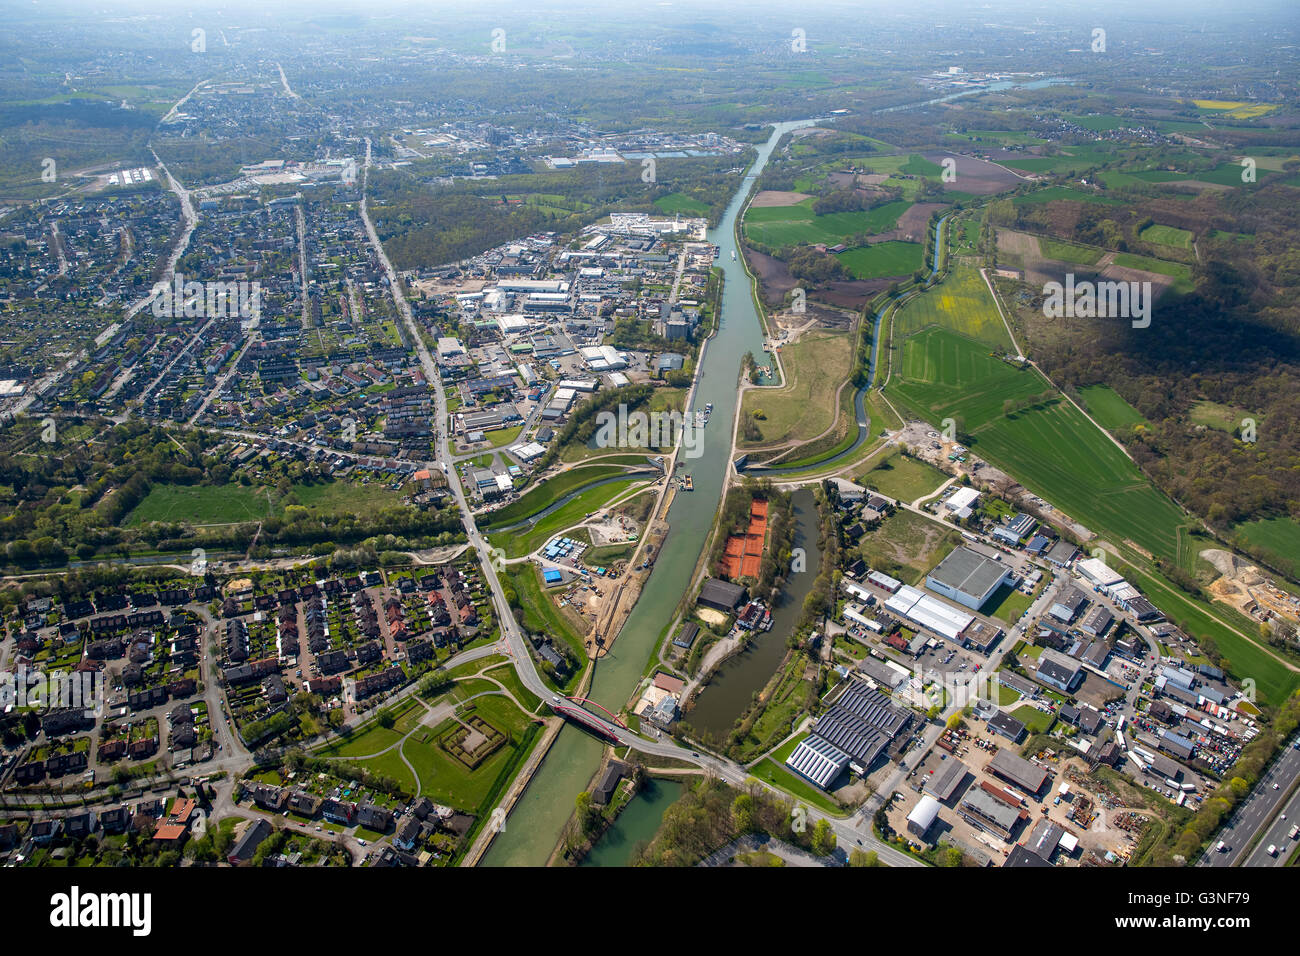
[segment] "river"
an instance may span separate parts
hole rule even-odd
[[[764,334],[752,297],[751,283],[735,240],[735,225],[755,180],[762,171],[779,139],[791,130],[816,124],[816,119],[775,124],[773,135],[764,143],[718,225],[707,238],[721,248],[717,264],[724,271],[724,288],[718,329],[707,344],[697,377],[694,408],[713,402],[714,409],[697,457],[685,460],[680,473],[693,475],[695,491],[677,493],[668,514],[670,530],[641,595],[608,654],[597,662],[590,698],[615,712],[627,702],[687,588],[718,509],[724,477],[729,467],[741,362],[746,351],[761,357]],[[566,820],[573,813],[576,797],[599,768],[604,743],[576,728],[566,725],[482,861],[484,866],[544,865]]]

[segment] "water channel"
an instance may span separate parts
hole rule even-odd
[[[597,662],[590,698],[615,711],[625,705],[687,588],[718,509],[724,477],[729,466],[741,361],[746,351],[761,357],[764,335],[734,230],[751,188],[781,137],[792,130],[816,124],[816,119],[777,124],[736,192],[719,224],[707,237],[721,249],[717,264],[724,272],[724,291],[718,329],[706,346],[692,406],[701,409],[710,401],[715,406],[697,457],[686,459],[679,472],[693,476],[694,491],[677,493],[667,516],[671,529],[637,603],[608,654]],[[599,767],[604,743],[569,725],[563,729],[485,857],[482,865],[543,866],[574,806],[575,799]]]

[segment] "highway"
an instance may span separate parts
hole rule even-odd
[[[1228,822],[1211,841],[1211,845],[1197,865],[1205,867],[1258,866],[1280,865],[1283,854],[1279,853],[1279,860],[1272,860],[1260,849],[1245,857],[1245,853],[1255,835],[1265,828],[1282,806],[1283,801],[1300,776],[1300,752],[1295,745],[1300,739],[1298,735],[1293,737],[1244,802],[1240,804]],[[1284,811],[1288,818],[1282,835],[1289,826],[1300,807],[1294,796]],[[1260,839],[1264,849],[1271,842],[1283,844],[1273,838],[1278,820]],[[1222,852],[1215,849],[1221,840],[1226,846]]]
[[[1292,827],[1300,823],[1300,789],[1296,789],[1282,811],[1265,830],[1248,857],[1240,865],[1254,868],[1283,867],[1296,848],[1298,842],[1288,837]],[[1267,849],[1271,845],[1277,849],[1276,855],[1270,856]]]

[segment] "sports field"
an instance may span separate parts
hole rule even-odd
[[[910,274],[924,266],[924,248],[920,243],[896,241],[887,241],[873,245],[856,247],[839,254],[838,257],[856,279],[868,279],[892,276],[902,276]]]
[[[1145,418],[1109,386],[1101,385],[1081,387],[1078,391],[1084,400],[1085,406],[1091,416],[1107,429],[1113,429],[1146,422]]]
[[[970,266],[956,265],[946,280],[912,299],[902,308],[895,320],[894,332],[895,340],[933,325],[957,331],[997,349],[1010,350],[1011,344],[996,305],[977,269]]]

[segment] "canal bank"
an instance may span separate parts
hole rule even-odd
[[[694,491],[676,495],[668,513],[670,530],[639,599],[608,654],[597,660],[589,698],[614,711],[625,706],[689,584],[714,522],[730,460],[733,434],[717,424],[706,429],[698,457],[684,459],[680,473],[693,476]],[[742,357],[747,352],[761,354],[764,335],[735,236],[736,223],[753,186],[780,138],[791,130],[814,124],[814,120],[776,124],[771,138],[758,149],[758,155],[729,204],[721,222],[707,237],[721,248],[717,263],[725,275],[722,302],[717,329],[704,350],[693,394],[693,407],[700,408],[712,401],[714,423],[734,422],[739,399],[738,387]],[[576,798],[598,769],[604,743],[574,727],[565,727],[483,860],[485,865],[544,865],[572,809]]]

